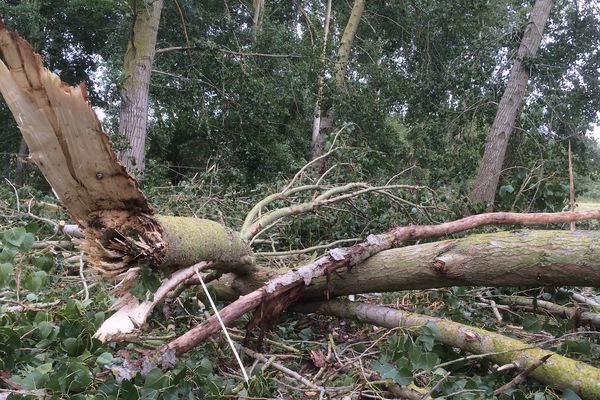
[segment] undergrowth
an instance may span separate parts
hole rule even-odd
[[[494,398],[492,391],[512,379],[513,373],[496,371],[497,366],[483,359],[466,360],[464,352],[436,343],[437,329],[433,323],[411,332],[399,329],[388,330],[354,322],[314,315],[285,314],[274,326],[261,350],[270,361],[264,364],[246,355],[244,363],[251,380],[245,384],[229,348],[219,334],[181,358],[172,370],[165,372],[152,366],[133,376],[125,364],[144,355],[144,351],[158,347],[204,320],[208,310],[201,290],[192,287],[176,299],[170,299],[157,311],[138,340],[125,344],[104,344],[93,338],[94,331],[108,316],[111,302],[110,285],[88,266],[76,245],[55,232],[55,223],[68,218],[48,195],[24,187],[17,198],[11,190],[2,189],[0,204],[0,399],[38,398],[91,399],[180,399],[272,398],[289,399],[336,398],[343,399],[392,398],[387,389],[395,383],[435,398],[578,399],[574,392],[559,393],[529,380]],[[495,321],[488,308],[481,307],[481,300],[517,293],[562,304],[570,302],[564,292],[551,289],[450,288],[358,296],[356,300],[384,304],[400,309],[438,316],[499,332],[529,342],[562,335],[575,329],[572,320],[523,312],[506,314],[502,322]],[[335,219],[326,211],[311,219],[299,218],[268,238],[279,248],[299,247],[337,237],[364,236],[365,232],[378,232],[392,225],[440,219],[453,214],[451,205],[436,215],[370,197],[353,203],[347,217]],[[174,188],[152,189],[148,192],[158,212],[223,219],[230,226],[239,227],[244,212],[273,187],[250,193],[218,192],[206,197],[206,188],[193,180]],[[599,336],[585,338],[573,336],[552,344],[551,350],[597,365],[600,360]],[[275,368],[274,364],[285,366],[326,391],[321,393]],[[231,330],[235,339],[242,343],[244,335],[244,320]],[[290,267],[312,255],[286,258],[284,265]],[[432,198],[415,197],[412,202],[424,204]],[[378,213],[382,217],[365,224],[365,218]]]

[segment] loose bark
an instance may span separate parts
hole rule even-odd
[[[328,290],[331,297],[354,294],[387,292],[458,286],[589,286],[600,287],[600,231],[537,231],[525,230],[474,235],[459,239],[455,239],[391,249],[374,255],[359,265],[332,275],[328,281],[325,277],[316,278],[302,291],[301,300],[324,299]],[[259,270],[254,273],[238,277],[222,277],[220,284],[231,286],[238,294],[246,294],[263,286],[268,281],[270,272]],[[505,300],[496,300],[504,304]]]
[[[128,142],[129,147],[119,153],[119,158],[129,171],[136,170],[143,172],[145,164],[145,143],[147,127],[147,119],[149,99],[149,89],[152,64],[155,54],[157,35],[161,12],[163,5],[163,0],[134,0],[134,23],[124,59],[123,72],[124,79],[121,91],[121,103],[119,117],[119,131]]]
[[[530,372],[530,376],[547,385],[561,389],[571,389],[584,398],[600,399],[600,370],[585,363],[561,356],[555,353],[537,348],[528,348],[528,344],[492,332],[458,323],[445,319],[426,316],[407,312],[377,305],[339,301],[331,301],[296,305],[293,310],[305,313],[317,313],[358,320],[358,321],[388,328],[397,328],[414,329],[433,322],[440,331],[440,335],[435,340],[452,347],[459,348],[465,351],[476,354],[489,354],[488,358],[499,364],[518,363],[525,369],[536,364],[539,360],[552,355],[547,361]]]
[[[509,139],[511,134],[526,91],[529,75],[529,70],[524,64],[525,59],[535,56],[540,44],[544,28],[553,4],[553,0],[536,0],[529,21],[522,38],[510,75],[505,91],[500,101],[495,119],[488,135],[484,153],[470,198],[474,202],[485,202],[492,207],[499,180]]]
[[[559,213],[521,214],[515,213],[488,213],[464,218],[460,220],[436,225],[397,227],[384,234],[368,236],[367,241],[348,248],[339,248],[331,250],[329,254],[301,267],[269,280],[264,286],[239,298],[221,311],[221,317],[225,324],[230,324],[245,313],[254,309],[264,300],[263,306],[255,319],[257,324],[278,314],[297,298],[304,287],[310,285],[314,279],[326,275],[331,276],[333,271],[344,268],[351,268],[362,263],[368,258],[380,252],[400,245],[403,241],[443,236],[490,224],[529,225],[565,222],[600,217],[600,211]],[[174,352],[182,355],[220,329],[217,320],[214,316],[161,348],[161,352]]]

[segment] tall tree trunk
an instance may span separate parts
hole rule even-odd
[[[346,71],[354,40],[359,24],[365,9],[365,0],[355,0],[351,13],[343,33],[341,41],[333,71],[335,88],[339,92],[345,91]],[[334,110],[333,105],[326,110],[321,110],[320,104],[316,104],[319,108],[315,107],[315,118],[313,126],[311,149],[311,158],[314,159],[322,155],[325,141],[325,136],[334,128]],[[323,170],[325,165],[325,160],[321,160],[319,164],[319,169]]]
[[[253,0],[253,16],[252,33],[254,38],[256,37],[257,33],[261,30],[264,12],[265,4],[265,0]]]
[[[121,94],[121,104],[119,118],[119,131],[125,138],[129,144],[128,148],[119,152],[119,158],[129,171],[136,170],[143,172],[145,164],[145,141],[146,137],[151,69],[155,53],[155,48],[160,17],[163,4],[163,0],[134,0],[134,21],[132,30],[125,56],[123,69],[124,79]]]
[[[355,0],[352,11],[343,33],[334,69],[335,83],[337,89],[343,89],[345,86],[346,74],[346,70],[355,36],[361,19],[365,9],[365,0]]]
[[[26,159],[29,154],[29,150],[27,144],[22,137],[20,144],[18,153],[16,161],[15,178],[15,184],[17,187],[21,187],[24,185],[26,172],[26,163],[27,165]]]
[[[332,0],[328,0],[327,2],[324,20],[324,28],[322,52],[321,51],[320,64],[321,70],[319,76],[317,94],[317,98],[315,103],[313,124],[311,146],[311,159],[314,159],[320,156],[323,152],[324,138],[321,132],[322,126],[321,105],[324,83],[325,63],[327,44],[328,39],[331,13]]]
[[[534,56],[539,48],[544,28],[550,13],[554,0],[537,0],[532,10],[528,24],[524,32],[510,75],[505,91],[500,101],[495,119],[488,135],[484,153],[470,198],[474,202],[486,202],[491,208],[495,198],[495,194],[502,168],[509,139],[518,113],[521,107],[526,90],[529,77],[528,69],[523,63],[526,58]]]

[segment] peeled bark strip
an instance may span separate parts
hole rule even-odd
[[[354,294],[460,286],[589,286],[600,287],[600,231],[540,231],[524,230],[473,235],[460,239],[455,239],[391,249],[375,254],[359,265],[332,275],[329,283],[330,297]],[[222,282],[227,283],[241,294],[246,294],[264,285],[268,279],[266,272],[258,271],[250,275],[239,277],[223,277]],[[329,286],[325,277],[315,278],[302,292],[301,299],[323,299]]]
[[[533,365],[541,359],[550,355],[549,359],[530,373],[530,376],[547,385],[561,389],[570,389],[587,399],[600,399],[600,369],[594,367],[582,362],[573,360],[549,351],[536,348],[531,349],[527,344],[492,332],[451,321],[446,319],[426,316],[407,312],[383,306],[369,304],[340,301],[331,301],[303,304],[295,306],[293,310],[305,313],[316,313],[351,319],[392,329],[399,327],[406,329],[417,328],[423,326],[429,322],[434,322],[442,334],[435,340],[452,347],[456,347],[473,354],[483,354],[490,353],[488,358],[499,364],[518,363],[525,369]]]

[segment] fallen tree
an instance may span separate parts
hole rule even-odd
[[[0,89],[19,125],[36,163],[83,234],[80,246],[87,252],[90,264],[116,281],[115,290],[120,296],[114,308],[118,311],[102,325],[96,335],[104,341],[128,339],[139,332],[158,303],[171,292],[187,285],[201,272],[212,269],[210,280],[229,272],[236,274],[228,278],[235,295],[243,295],[220,311],[220,317],[229,326],[247,312],[255,312],[249,328],[267,329],[289,305],[301,298],[323,298],[345,294],[464,285],[573,285],[600,286],[600,250],[597,232],[527,231],[481,235],[395,249],[412,241],[446,236],[487,225],[544,225],[600,218],[600,211],[526,214],[510,213],[481,214],[442,224],[396,227],[385,233],[367,236],[365,241],[349,247],[330,249],[327,254],[300,267],[285,271],[260,271],[252,248],[258,236],[285,219],[368,193],[378,193],[399,202],[411,203],[393,194],[391,190],[430,190],[421,186],[403,185],[373,186],[360,182],[334,186],[317,183],[297,186],[300,176],[316,159],[301,170],[281,192],[267,197],[250,210],[239,232],[210,220],[156,215],[134,179],[116,158],[109,141],[89,104],[83,86],[70,87],[45,68],[40,58],[26,41],[0,27]],[[164,359],[183,354],[221,329],[217,316],[213,316],[158,350],[153,355]],[[143,270],[162,278],[160,287],[137,298],[130,291]],[[294,204],[274,209],[274,202],[286,199]],[[304,200],[293,200],[300,194],[306,195]]]
[[[545,357],[550,356],[546,361],[530,372],[530,376],[541,382],[550,386],[563,389],[568,388],[585,398],[600,399],[600,370],[585,363],[561,356],[555,353],[532,346],[528,346],[521,342],[496,333],[450,321],[446,319],[426,316],[377,305],[339,301],[325,302],[307,303],[295,306],[293,310],[305,313],[316,313],[343,318],[354,319],[358,321],[388,328],[395,328],[400,327],[408,329],[421,327],[429,323],[434,323],[441,333],[436,340],[447,345],[475,354],[481,354],[501,365],[513,363],[517,363],[521,369],[526,369]]]

